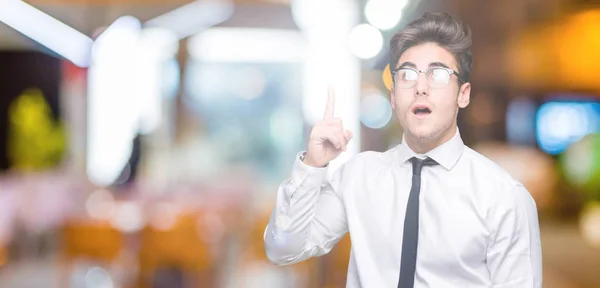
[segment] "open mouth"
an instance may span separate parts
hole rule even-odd
[[[429,108],[422,106],[418,106],[413,109],[413,113],[416,115],[427,115],[431,113],[431,110]]]

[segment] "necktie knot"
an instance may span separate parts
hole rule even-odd
[[[424,165],[425,166],[431,166],[439,164],[434,160],[430,158],[421,159],[414,157],[410,159],[411,163],[412,161],[413,175],[421,175],[421,171]]]

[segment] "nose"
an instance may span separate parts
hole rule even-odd
[[[429,88],[426,77],[427,76],[423,73],[419,73],[419,75],[417,79],[416,88],[416,96],[428,96]]]

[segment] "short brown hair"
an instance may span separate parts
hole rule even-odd
[[[470,29],[467,25],[463,25],[458,19],[446,13],[425,13],[422,17],[409,23],[406,27],[395,34],[390,42],[390,49],[391,57],[390,65],[391,69],[395,69],[401,56],[407,49],[417,45],[430,42],[438,45],[444,48],[453,54],[459,70],[460,78],[461,82],[469,82],[472,66],[472,55],[471,48],[472,42]]]

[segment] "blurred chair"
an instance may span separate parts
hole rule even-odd
[[[263,275],[258,275],[258,277],[266,275],[272,275],[276,272],[283,275],[281,277],[294,284],[286,284],[286,287],[294,287],[311,288],[318,287],[318,260],[314,258],[295,264],[288,266],[284,266],[280,267],[273,264],[267,259],[264,244],[264,233],[270,218],[271,210],[264,209],[256,218],[246,222],[249,226],[248,232],[243,242],[243,251],[242,256],[241,269],[247,269],[256,273],[261,273],[260,270],[264,270]]]
[[[9,260],[9,254],[8,256],[7,246],[5,246],[2,244],[0,244],[0,269],[6,265]]]
[[[76,220],[67,220],[61,231],[62,246],[61,255],[61,287],[69,287],[68,280],[76,261],[81,260],[93,262],[108,267],[117,262],[120,254],[123,250],[125,245],[125,241],[120,231],[112,227],[108,221]]]
[[[149,225],[141,231],[140,240],[139,264],[140,269],[138,287],[149,287],[154,281],[159,271],[181,271],[186,287],[216,287],[216,268],[210,237],[201,237],[210,232],[205,226],[206,222],[203,213],[181,212],[176,218],[173,224],[162,229]]]
[[[346,287],[347,271],[350,258],[351,240],[348,232],[336,245],[329,254],[321,257],[322,273],[322,282],[321,287],[327,288],[340,287]]]

